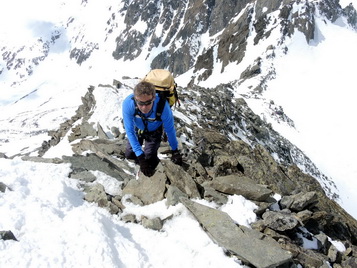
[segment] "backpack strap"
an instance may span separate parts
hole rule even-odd
[[[179,98],[177,91],[177,84],[175,81],[174,86],[173,92],[175,93],[173,93],[175,97],[175,107],[177,102],[179,107],[181,106]]]
[[[158,94],[160,98],[157,106],[156,115],[156,121],[162,121],[161,119],[161,115],[162,115],[165,104],[167,100],[165,95],[161,93]]]
[[[132,97],[135,106],[134,117],[140,117],[142,120],[145,128],[144,129],[144,133],[148,133],[148,122],[158,121],[162,121],[161,117],[163,112],[166,101],[167,101],[165,96],[164,95],[159,93],[159,101],[157,105],[155,120],[148,120],[148,118],[144,116],[142,112],[140,111],[134,98],[135,97]]]
[[[139,109],[135,100],[133,96],[132,98],[135,106],[134,117],[140,117],[142,119],[144,126],[144,130],[141,132],[146,133],[150,132],[148,130],[148,117],[147,119]],[[140,131],[139,128],[138,130]]]

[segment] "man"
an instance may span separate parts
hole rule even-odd
[[[140,165],[140,169],[144,175],[150,177],[155,173],[155,169],[160,161],[157,154],[161,141],[162,134],[164,129],[167,135],[170,146],[172,150],[172,155],[171,159],[175,164],[182,165],[182,157],[178,149],[178,142],[176,136],[176,131],[174,125],[174,118],[168,102],[165,99],[164,103],[161,118],[157,118],[157,114],[160,101],[160,96],[156,92],[154,85],[147,82],[139,82],[134,89],[134,93],[129,95],[123,102],[123,115],[124,127],[127,133],[128,141],[125,156],[128,159],[133,159]],[[141,148],[145,140],[144,150]]]

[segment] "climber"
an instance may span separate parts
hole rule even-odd
[[[161,141],[162,134],[164,129],[167,135],[170,146],[172,150],[172,154],[171,159],[175,164],[182,165],[182,157],[178,148],[178,142],[176,136],[176,131],[174,125],[174,118],[168,102],[165,98],[161,98],[156,92],[153,84],[146,82],[139,82],[134,88],[134,92],[127,97],[124,101],[122,110],[123,114],[124,127],[126,131],[128,140],[125,154],[125,158],[134,160],[139,164],[141,172],[146,176],[150,177],[155,174],[155,169],[160,161],[157,154]],[[144,143],[144,150],[141,148]]]

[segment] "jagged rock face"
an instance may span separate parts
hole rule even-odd
[[[228,59],[232,56],[228,51],[228,46],[243,43],[247,37],[248,31],[244,31],[236,38],[230,39],[236,32],[248,27],[246,20],[248,15],[242,17],[234,24],[230,26],[230,21],[232,18],[241,12],[250,1],[164,1],[132,1],[120,12],[125,12],[125,17],[126,29],[117,39],[117,47],[113,54],[114,58],[118,59],[122,58],[131,60],[135,58],[142,52],[141,49],[147,39],[150,39],[149,51],[160,44],[167,49],[156,56],[152,62],[151,68],[167,68],[176,74],[181,74],[187,71],[195,65],[197,56],[207,57],[200,55],[198,49],[201,45],[200,36],[207,32],[212,36],[224,29],[229,25],[230,29],[224,31],[220,48],[220,58],[223,59],[221,54],[225,54],[224,57]],[[132,27],[140,20],[145,21],[148,25],[144,32],[139,32]],[[233,60],[243,58],[240,54],[239,56],[234,56]],[[247,14],[251,14],[250,10]]]
[[[346,7],[343,11],[343,12],[347,18],[348,21],[351,26],[356,30],[357,30],[357,12],[355,8],[354,9],[351,3],[350,5]]]
[[[296,3],[290,3],[282,7],[280,13],[280,18],[282,19],[281,26],[282,24],[283,39],[286,36],[290,36],[296,31],[294,30],[298,30],[303,33],[304,33],[307,43],[314,38],[314,34],[315,26],[314,21],[315,5],[312,3],[306,2],[304,7],[294,12],[293,9],[293,5]]]
[[[196,81],[206,80],[211,74],[214,62],[222,62],[221,72],[230,62],[240,63],[245,55],[248,36],[253,35],[255,45],[270,36],[271,32],[278,29],[281,33],[281,38],[272,46],[280,46],[286,37],[290,37],[297,30],[304,34],[308,42],[314,38],[315,25],[314,18],[317,9],[333,22],[341,15],[347,16],[350,23],[356,27],[356,15],[351,8],[341,9],[337,0],[325,0],[314,3],[307,1],[303,2],[291,0],[279,1],[268,0],[262,1],[220,1],[204,0],[196,1],[191,0],[181,1],[159,1],[137,0],[127,2],[121,13],[125,18],[126,28],[116,40],[117,45],[113,55],[115,59],[133,60],[142,53],[147,53],[148,57],[160,45],[165,49],[153,57],[151,68],[167,68],[177,75],[182,74],[194,67],[194,72],[202,71]],[[202,45],[201,37],[205,34],[214,38],[201,52],[198,48]],[[145,30],[137,31],[135,25],[141,21],[147,23]],[[149,40],[149,51],[143,51],[143,45]],[[215,57],[213,51],[218,51]]]
[[[275,160],[267,152],[277,154],[281,162],[286,165],[294,164],[304,166],[308,172],[318,178],[326,193],[333,192],[334,184],[314,166],[310,159],[305,156],[301,150],[292,144],[278,133],[251,110],[243,99],[234,99],[231,85],[221,85],[212,89],[208,89],[196,86],[192,86],[185,89],[179,88],[182,106],[174,109],[196,119],[189,123],[176,118],[177,134],[195,142],[197,146],[195,152],[200,152],[199,161],[205,167],[217,166],[211,171],[215,173],[232,168],[237,171],[237,163],[244,163],[246,172],[259,182],[275,185],[275,191],[279,188],[279,192],[286,193],[290,192],[297,186],[286,178],[286,174],[297,176],[310,187],[309,191],[314,190],[315,184],[302,174],[298,174],[297,170],[291,166],[287,171],[282,171],[274,164]],[[265,169],[265,162],[269,158],[270,163],[269,172],[275,172],[274,181],[268,182],[264,176],[269,171]],[[226,147],[220,147],[228,143],[229,139],[242,139],[245,143],[235,142]],[[251,153],[248,146],[254,147],[254,161],[249,161]],[[266,153],[264,161],[258,157]],[[281,120],[287,120],[281,112]],[[338,198],[338,196],[330,194],[331,198]],[[195,129],[191,133],[188,129]],[[217,136],[216,132],[223,135]],[[237,159],[231,156],[237,155]]]
[[[320,13],[332,22],[344,15],[351,26],[357,29],[357,16],[355,8],[351,5],[342,10],[338,0],[303,1],[291,0],[278,1],[270,0],[255,1],[249,0],[240,1],[188,0],[179,1],[169,0],[165,1],[157,0],[122,0],[109,7],[108,18],[101,18],[98,22],[105,22],[103,38],[96,38],[87,34],[90,30],[74,17],[70,17],[60,25],[53,26],[51,34],[45,38],[39,38],[34,44],[14,48],[5,46],[1,47],[2,58],[5,64],[0,67],[0,75],[7,71],[15,72],[21,81],[33,73],[34,67],[44,61],[57,43],[68,42],[68,57],[76,61],[79,65],[91,58],[93,51],[101,49],[114,39],[108,37],[115,33],[116,48],[111,54],[116,59],[133,60],[140,56],[151,60],[151,68],[167,68],[176,75],[180,75],[192,69],[196,74],[195,82],[204,81],[212,74],[214,63],[220,62],[222,73],[230,62],[238,64],[245,58],[248,37],[253,37],[255,46],[265,40],[276,30],[281,37],[267,45],[284,49],[284,40],[298,30],[304,34],[308,42],[314,38],[315,32],[315,14]],[[23,51],[31,50],[35,56],[31,59],[23,58]],[[82,1],[81,8],[86,9],[86,1]],[[70,31],[74,36],[66,36]]]
[[[50,48],[60,37],[62,33],[58,30],[54,30],[51,37],[47,40],[42,38],[40,38],[34,43],[30,45],[25,45],[17,48],[5,47],[0,47],[2,59],[6,64],[6,66],[0,66],[0,75],[6,71],[15,71],[18,77],[18,81],[13,83],[15,84],[19,83],[28,76],[32,75],[34,68],[40,64],[41,62],[45,60],[49,53]],[[32,59],[28,59],[27,57],[29,50],[32,55],[36,54]]]

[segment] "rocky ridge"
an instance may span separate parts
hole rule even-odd
[[[266,49],[271,46],[287,52],[288,48],[283,43],[297,31],[304,33],[307,43],[314,39],[316,27],[315,23],[316,17],[320,14],[333,23],[340,17],[345,17],[352,28],[357,29],[357,13],[351,4],[342,10],[338,0],[306,1],[285,0],[281,1],[266,0],[262,1],[199,1],[187,0],[178,2],[170,1],[151,1],[135,0],[126,2],[118,12],[124,19],[126,27],[116,39],[117,45],[113,55],[115,59],[133,60],[142,54],[147,54],[146,58],[152,57],[151,68],[167,68],[177,76],[192,70],[196,75],[192,78],[194,83],[205,80],[212,74],[215,62],[222,62],[221,73],[229,63],[240,64],[245,56],[250,35],[254,37],[253,46],[266,41],[272,33],[278,31],[280,36],[279,40],[272,40]],[[147,22],[147,27],[141,31],[137,31],[136,24],[141,21]],[[262,83],[267,75],[269,77],[269,70],[261,70]],[[209,36],[209,42],[203,43],[202,38],[205,34]],[[157,54],[155,48],[160,46],[164,49]],[[110,22],[114,21],[118,14],[113,13]],[[145,45],[149,47],[148,51],[143,49]],[[157,31],[158,27],[162,31]]]
[[[85,200],[96,203],[114,214],[118,214],[123,221],[137,223],[154,230],[160,230],[167,219],[138,217],[125,213],[125,202],[130,202],[140,205],[146,205],[165,199],[168,207],[181,202],[192,213],[213,240],[229,253],[236,256],[251,267],[295,267],[299,264],[305,267],[354,267],[357,260],[357,222],[332,199],[328,198],[329,181],[326,177],[325,184],[300,170],[291,157],[293,151],[300,155],[300,161],[305,156],[276,133],[248,108],[242,99],[233,101],[228,86],[223,85],[213,91],[217,94],[212,97],[213,92],[197,87],[182,89],[181,107],[176,108],[175,113],[180,113],[186,116],[175,117],[185,163],[182,167],[175,165],[168,159],[169,147],[164,142],[160,150],[161,162],[155,175],[150,178],[140,175],[136,178],[133,164],[123,158],[126,141],[125,135],[112,125],[111,134],[104,131],[99,124],[96,126],[89,120],[95,106],[94,87],[90,87],[75,115],[59,126],[58,130],[49,133],[52,138],[44,143],[38,151],[38,157],[22,156],[23,160],[56,163],[71,163],[72,169],[70,177],[79,180],[86,192]],[[255,211],[258,220],[248,228],[237,224],[224,212],[197,203],[197,199],[204,199],[222,205],[226,203],[229,195],[241,195],[258,205]],[[73,145],[73,156],[66,156],[56,159],[43,158],[44,153],[52,146],[56,146],[67,134]],[[95,181],[94,170],[99,170],[121,182],[121,194],[114,196],[106,192],[104,186]],[[342,242],[346,250],[340,253],[329,239]],[[304,247],[304,240],[316,243],[316,248],[308,249]],[[2,232],[2,239],[17,239],[10,232]],[[116,87],[107,85],[103,87],[116,91]],[[279,162],[272,157],[272,153],[279,155]],[[217,107],[225,107],[225,111],[217,112]],[[1,184],[1,191],[5,191],[7,185]],[[274,199],[275,194],[281,195],[280,199]],[[243,244],[246,250],[235,246]],[[79,119],[83,123],[74,125]]]
[[[235,85],[242,85],[252,77],[259,78],[259,82],[246,97],[250,98],[257,97],[265,88],[265,82],[275,77],[273,65],[266,69],[263,63],[274,58],[279,51],[288,52],[284,41],[298,30],[304,34],[307,42],[314,38],[316,15],[320,14],[333,23],[342,15],[352,28],[357,29],[357,17],[355,8],[351,5],[342,10],[337,0],[305,1],[286,0],[282,1],[170,1],[124,0],[119,5],[110,7],[111,16],[106,19],[106,38],[115,32],[120,20],[124,17],[125,29],[116,37],[116,48],[112,55],[115,59],[134,60],[145,53],[147,59],[152,59],[151,68],[167,68],[177,75],[192,70],[196,74],[186,89],[180,89],[183,106],[176,108],[175,113],[185,115],[175,118],[186,165],[180,168],[165,158],[169,153],[166,143],[160,149],[162,160],[155,176],[149,179],[142,176],[135,180],[133,164],[124,160],[125,133],[120,133],[114,125],[109,136],[100,125],[89,121],[95,106],[94,87],[90,87],[75,115],[60,125],[58,129],[48,132],[51,138],[38,149],[38,158],[19,154],[24,160],[54,163],[71,163],[72,169],[71,178],[78,179],[86,191],[86,200],[119,215],[123,221],[137,223],[154,230],[160,230],[167,219],[141,217],[125,214],[125,201],[141,205],[150,204],[166,198],[168,206],[181,202],[197,219],[210,236],[215,241],[230,254],[236,255],[248,265],[259,267],[295,267],[300,264],[304,267],[356,267],[356,221],[345,212],[334,200],[338,199],[333,182],[319,171],[301,151],[279,135],[246,105],[244,99],[234,99],[231,90]],[[66,25],[56,27],[48,40],[40,39],[33,47],[1,48],[4,65],[0,66],[0,74],[13,70],[19,78],[17,84],[33,73],[34,68],[46,59],[55,43],[64,35],[62,30],[78,27],[75,18],[69,18]],[[222,62],[221,71],[230,63],[241,64],[245,56],[249,36],[253,36],[254,46],[267,39],[274,31],[279,31],[282,38],[268,45],[264,53],[251,62],[235,81],[210,89],[199,87],[196,83],[208,79],[212,73],[215,61]],[[241,195],[257,204],[256,212],[258,219],[250,228],[239,226],[220,211],[200,205],[195,199],[204,199],[220,205],[227,203],[227,196],[233,194]],[[90,60],[92,52],[102,49],[103,43],[89,39],[84,32],[75,32],[79,35],[71,37],[69,56],[79,65]],[[70,142],[78,141],[73,146],[74,155],[53,159],[43,157],[49,148],[58,144],[68,134]],[[113,196],[102,185],[98,184],[92,171],[98,170],[122,182],[121,194]],[[287,117],[282,109],[269,102],[269,108],[278,121],[293,126],[294,122]],[[342,253],[331,243],[330,239],[341,241],[347,249]],[[26,49],[37,51],[33,60],[21,57]],[[0,238],[17,240],[11,231],[0,231]],[[316,242],[317,248],[307,250],[303,245],[306,240]],[[232,237],[249,250],[243,251],[230,243]],[[135,26],[140,21],[147,22],[147,28],[140,32]],[[0,192],[11,189],[0,181]],[[201,37],[208,34],[210,41],[203,45]],[[120,82],[113,86],[105,86],[116,91]],[[274,200],[274,194],[280,194],[282,199]],[[157,54],[157,47],[165,48]],[[88,1],[81,1],[84,8]],[[0,153],[0,157],[7,158],[5,154]]]
[[[13,73],[19,78],[16,84],[28,78],[33,72],[36,66],[46,59],[51,51],[56,49],[56,44],[66,42],[68,47],[67,57],[80,65],[91,60],[92,54],[97,51],[106,51],[107,47],[116,47],[112,53],[114,60],[134,60],[140,57],[151,60],[151,68],[162,68],[169,69],[175,76],[193,71],[196,75],[192,77],[192,81],[196,84],[209,78],[212,74],[215,62],[222,62],[220,71],[223,72],[229,63],[240,64],[245,57],[248,45],[255,46],[262,43],[267,43],[265,50],[272,48],[287,54],[288,49],[284,42],[297,31],[303,32],[308,43],[313,40],[315,36],[317,17],[323,16],[324,20],[334,23],[340,18],[345,19],[349,27],[357,30],[357,13],[352,4],[342,9],[338,0],[299,1],[295,0],[276,1],[272,0],[256,1],[248,0],[240,1],[184,0],[179,2],[171,0],[166,1],[154,0],[123,0],[110,4],[103,17],[94,18],[97,25],[101,25],[103,32],[94,37],[90,34],[91,30],[80,18],[71,15],[59,25],[52,25],[49,30],[51,34],[45,37],[39,37],[37,41],[29,46],[12,47],[4,45],[0,47],[3,63],[0,67],[0,74],[8,72]],[[271,78],[273,70],[262,68],[255,70],[261,81],[260,87],[264,87],[264,80]],[[84,12],[92,12],[87,1],[82,1],[79,7]],[[35,51],[33,59],[23,58],[28,50]],[[276,39],[268,40],[275,33],[282,37]],[[246,63],[252,67],[254,62]],[[257,55],[256,61],[263,55]],[[238,76],[236,80],[242,82]],[[253,37],[252,42],[248,37]]]

